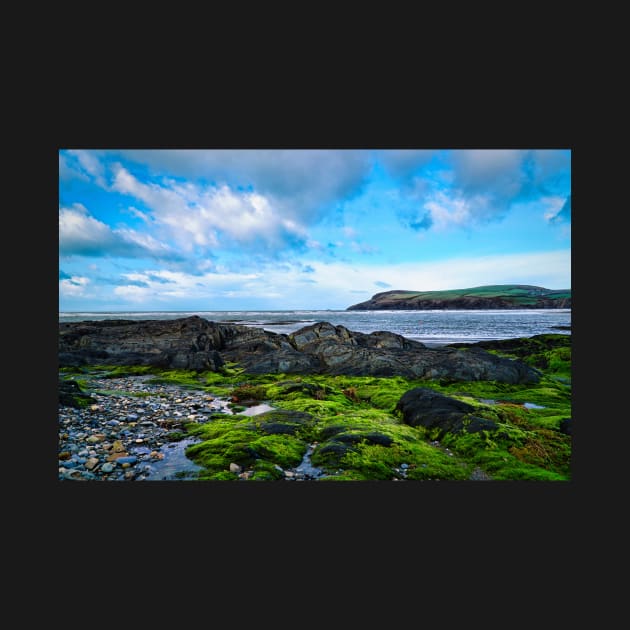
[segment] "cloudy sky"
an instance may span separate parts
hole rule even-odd
[[[571,288],[571,150],[469,150],[278,150],[84,150],[59,150],[59,311],[344,309],[377,293],[393,289],[426,290],[465,288],[489,284],[529,284],[554,289]]]

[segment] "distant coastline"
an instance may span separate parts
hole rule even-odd
[[[421,291],[395,290],[374,294],[370,300],[349,306],[346,310],[427,310],[528,309],[571,309],[571,289],[554,290],[531,285],[507,285],[489,285],[471,288],[439,291]]]

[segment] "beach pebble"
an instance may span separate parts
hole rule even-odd
[[[58,417],[59,426],[58,435],[59,480],[84,480],[131,481],[147,479],[180,479],[177,473],[194,471],[196,467],[193,462],[185,458],[181,441],[185,434],[183,426],[186,421],[212,421],[194,410],[213,414],[220,410],[228,414],[233,413],[226,407],[227,400],[216,399],[203,391],[182,394],[178,385],[148,385],[145,381],[153,377],[134,376],[106,379],[98,374],[93,375],[88,372],[85,377],[88,384],[85,388],[99,403],[90,407],[78,409],[60,406]],[[247,479],[254,473],[233,462],[229,469]],[[142,400],[133,395],[138,392],[145,392],[149,397]],[[117,395],[97,393],[104,390],[117,390]],[[169,433],[174,440],[166,437]],[[178,467],[181,460],[183,467]]]
[[[126,457],[121,457],[117,458],[116,462],[121,465],[128,464],[130,465],[136,463],[136,462],[138,458],[135,456],[124,456]]]

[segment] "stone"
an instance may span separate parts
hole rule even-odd
[[[115,462],[122,458],[129,456],[129,455],[126,451],[122,451],[120,452],[114,452],[106,458],[108,462]]]
[[[136,456],[132,456],[126,455],[127,456],[120,457],[116,459],[116,462],[124,467],[125,464],[132,465],[130,464],[134,464],[138,461]]]
[[[560,421],[559,428],[560,432],[561,432],[567,435],[571,435],[572,433],[572,419],[570,418],[565,418]]]
[[[99,462],[99,459],[94,457],[90,457],[85,463],[85,467],[89,470],[91,470],[97,466]]]
[[[477,417],[471,414],[477,410],[472,405],[437,392],[431,389],[418,387],[407,391],[399,400],[395,409],[402,414],[403,422],[412,426],[422,426],[428,428],[438,428],[442,434],[446,432],[456,433],[467,432],[471,433],[486,430],[492,431],[498,428],[493,421]]]
[[[239,465],[235,463],[230,463],[229,467],[229,471],[235,473],[239,473],[242,471],[242,467]]]
[[[171,320],[118,320],[79,322],[60,322],[59,327],[59,363],[61,367],[107,362],[114,365],[152,365],[164,367],[217,371],[227,362],[238,362],[246,373],[320,373],[354,375],[391,376],[399,375],[414,378],[448,378],[456,380],[490,380],[509,383],[532,383],[540,381],[540,372],[517,360],[497,356],[479,347],[463,349],[454,347],[428,348],[422,343],[389,332],[359,333],[325,322],[318,322],[288,335],[275,333],[259,328],[233,324],[212,322],[196,316]],[[178,397],[175,404],[181,404],[184,400]]]

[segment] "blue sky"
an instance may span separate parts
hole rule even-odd
[[[378,150],[266,149],[244,150],[84,150],[59,150],[59,311],[344,309],[377,293],[393,289],[430,290],[465,288],[490,284],[529,284],[554,289],[571,288],[571,150],[544,149]]]

